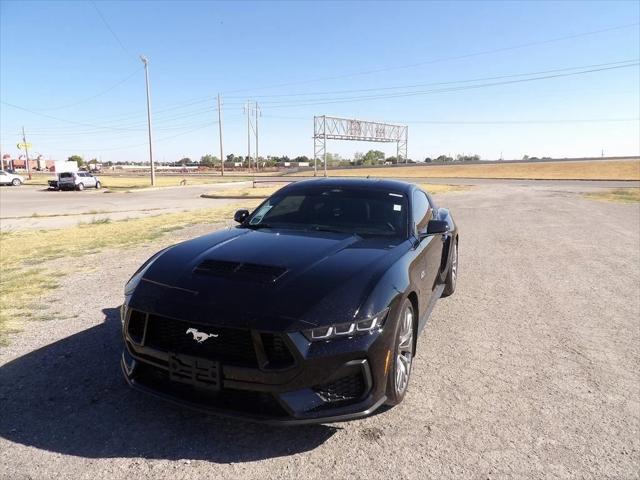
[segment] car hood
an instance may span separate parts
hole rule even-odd
[[[146,270],[130,301],[131,306],[151,313],[203,323],[275,330],[301,329],[316,325],[348,321],[356,315],[360,306],[379,278],[407,247],[407,243],[385,239],[367,239],[343,233],[261,230],[233,228],[194,239],[172,247],[157,257]]]

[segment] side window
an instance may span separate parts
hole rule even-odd
[[[412,218],[418,232],[421,232],[425,230],[431,215],[431,206],[427,197],[422,191],[416,190],[413,194]]]
[[[295,212],[299,210],[303,200],[304,200],[305,196],[294,196],[287,196],[277,205],[273,209],[270,213],[270,216],[277,216]]]

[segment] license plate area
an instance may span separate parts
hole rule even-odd
[[[187,384],[212,391],[219,391],[221,386],[220,375],[220,364],[219,362],[186,355],[169,353],[169,377],[171,381]]]

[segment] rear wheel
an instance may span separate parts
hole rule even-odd
[[[449,270],[446,279],[445,284],[445,288],[441,296],[443,297],[447,297],[451,295],[455,292],[457,280],[458,264],[458,247],[457,240],[452,240],[451,262]]]
[[[16,178],[14,178],[11,183],[12,183],[13,186],[20,186],[22,183],[20,179]]]
[[[409,299],[405,299],[400,310],[400,314],[392,352],[391,365],[392,365],[387,378],[387,404],[392,405],[396,405],[403,401],[406,394],[410,376],[415,344],[414,340],[415,324],[416,320],[413,305]]]
[[[77,186],[77,190],[79,191],[83,191],[84,189],[84,185],[83,183],[79,183]]]
[[[101,188],[101,184],[100,181],[97,181],[95,187],[96,189],[100,189]]]

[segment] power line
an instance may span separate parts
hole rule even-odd
[[[79,105],[80,104],[85,103],[103,95],[111,91],[116,88],[130,79],[142,69],[140,67],[133,71],[133,72],[123,79],[112,85],[106,89],[99,92],[91,96],[81,100],[69,104],[53,107],[32,109],[35,111],[46,111],[59,110]]]
[[[488,83],[447,88],[408,92],[376,95],[356,96],[331,99],[312,100],[308,99],[300,101],[278,102],[262,102],[272,108],[285,108],[342,103],[347,103],[363,101],[426,95],[434,93],[441,93],[483,88],[503,85],[520,83],[586,74],[591,73],[635,66],[640,65],[640,63],[634,63],[625,65],[606,67],[562,74],[548,75],[524,79]]]
[[[207,127],[218,124],[216,122],[208,122],[208,123],[197,128],[188,131],[173,135],[156,139],[153,143],[158,143],[185,135],[189,134]],[[138,144],[122,146],[118,147],[110,148],[95,149],[75,148],[70,148],[67,150],[76,150],[99,151],[112,151],[143,146],[148,146],[148,141]]]
[[[395,70],[411,68],[426,65],[481,56],[547,44],[609,32],[639,26],[640,22],[630,23],[597,30],[590,31],[539,41],[535,41],[522,44],[476,52],[467,54],[460,55],[427,60],[415,63],[381,68],[332,76],[278,84],[261,87],[240,89],[232,90],[225,92],[226,94],[250,91],[258,89],[267,89],[319,82],[372,74]]]
[[[448,88],[388,93],[390,94],[354,96],[332,98],[304,99],[297,100],[262,102],[273,109],[329,104],[357,102],[361,101],[396,98],[437,93],[450,92],[541,80],[579,75],[635,66],[639,63],[613,62],[599,65],[612,65],[607,67],[589,69],[581,71],[538,76],[530,78],[522,78],[506,81],[457,86]],[[104,130],[117,131],[143,131],[145,123],[142,119],[138,122],[124,125],[119,121],[118,126],[102,125],[85,122],[79,122],[43,113],[1,100],[2,104],[40,116],[70,124]],[[206,115],[217,110],[214,107],[209,106],[191,111],[177,113],[167,116],[159,116],[158,123],[166,128],[181,128],[180,124],[172,127],[169,122]],[[518,74],[504,75],[497,78],[508,78],[512,76],[535,75],[543,72],[534,72],[527,74]],[[474,80],[470,79],[436,83],[443,84],[467,83]],[[547,70],[547,72],[563,72],[569,69],[573,70],[585,67],[569,67],[565,69]],[[183,108],[187,106],[176,106],[158,110],[164,112]],[[44,131],[53,133],[53,128],[49,128]],[[188,106],[195,105],[200,102],[191,102]],[[33,134],[43,133],[35,129]],[[55,127],[57,129],[72,127]]]
[[[319,92],[308,92],[280,94],[264,95],[260,95],[256,98],[272,98],[302,96],[321,95],[329,95],[347,93],[366,92],[390,90],[395,90],[428,86],[445,85],[491,80],[544,74],[562,72],[573,70],[627,64],[633,62],[638,62],[640,58],[621,61],[593,64],[555,69],[521,73],[500,75],[487,77],[478,77],[471,79],[455,80],[423,83],[395,86],[367,88],[359,89],[338,90]],[[232,96],[231,98],[242,98],[239,96]]]
[[[640,117],[629,117],[625,118],[610,118],[588,119],[548,119],[496,120],[439,120],[435,119],[399,120],[383,120],[384,123],[417,124],[446,125],[491,125],[502,124],[506,125],[511,124],[545,124],[598,123],[621,122],[636,122],[640,121]],[[261,116],[269,118],[295,120],[309,120],[310,116],[282,116],[265,114]]]
[[[120,46],[123,51],[127,54],[127,56],[131,57],[133,56],[125,46],[113,29],[111,27],[106,19],[103,15],[95,2],[96,1],[91,0],[91,2],[102,21],[106,27]]]

